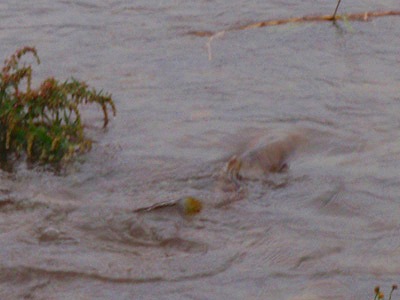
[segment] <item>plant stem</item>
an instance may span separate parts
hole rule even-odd
[[[394,289],[393,287],[389,295],[389,299],[387,300],[391,300],[392,298],[392,296]]]
[[[338,11],[339,6],[341,2],[341,0],[338,0],[338,2],[334,12],[332,16],[332,20],[335,21],[337,11]]]

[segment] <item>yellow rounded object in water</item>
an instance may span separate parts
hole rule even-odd
[[[179,208],[180,211],[185,215],[193,215],[199,213],[202,209],[203,206],[200,200],[197,199],[192,197],[186,197],[179,200],[178,200],[177,204]]]

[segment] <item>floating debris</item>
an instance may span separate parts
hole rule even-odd
[[[132,212],[149,212],[166,208],[172,207],[176,207],[181,214],[186,215],[194,215],[200,212],[201,212],[203,206],[201,201],[193,197],[185,197],[180,199],[171,201],[167,201],[155,204],[151,206],[137,209]]]

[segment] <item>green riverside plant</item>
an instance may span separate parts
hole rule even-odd
[[[32,65],[20,63],[21,57],[29,53],[40,63],[36,49],[32,47],[25,47],[18,50],[9,58],[5,60],[4,65],[0,73],[0,167],[10,166],[21,157],[25,158],[29,164],[49,164],[58,168],[76,156],[90,150],[93,142],[84,135],[84,129],[79,108],[81,104],[96,103],[101,106],[103,112],[104,128],[109,122],[108,108],[115,115],[116,109],[110,94],[105,94],[88,87],[86,83],[72,78],[64,82],[60,82],[51,77],[43,81],[38,88],[32,87]]]

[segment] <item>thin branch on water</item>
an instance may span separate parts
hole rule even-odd
[[[201,37],[208,37],[208,40],[206,44],[208,54],[208,58],[211,62],[212,56],[211,44],[214,39],[222,37],[226,32],[252,29],[266,27],[297,23],[322,22],[328,21],[336,24],[336,20],[355,21],[361,21],[366,22],[373,18],[389,16],[400,16],[400,11],[387,11],[379,12],[371,11],[373,12],[356,13],[345,15],[336,15],[338,8],[340,4],[341,0],[338,0],[337,6],[333,15],[326,15],[306,16],[294,18],[270,20],[252,23],[245,25],[228,28],[228,29],[216,32],[208,31],[191,31],[186,34]]]
[[[389,11],[377,12],[371,11],[373,12],[356,13],[344,15],[334,15],[334,19],[332,15],[326,15],[306,16],[294,18],[270,20],[252,23],[236,27],[232,27],[228,29],[215,33],[210,31],[191,31],[187,34],[202,37],[206,37],[213,38],[213,36],[216,36],[221,32],[235,31],[252,29],[264,27],[283,25],[287,24],[296,23],[320,22],[336,20],[357,21],[368,21],[373,18],[389,16],[400,16],[400,11]]]

